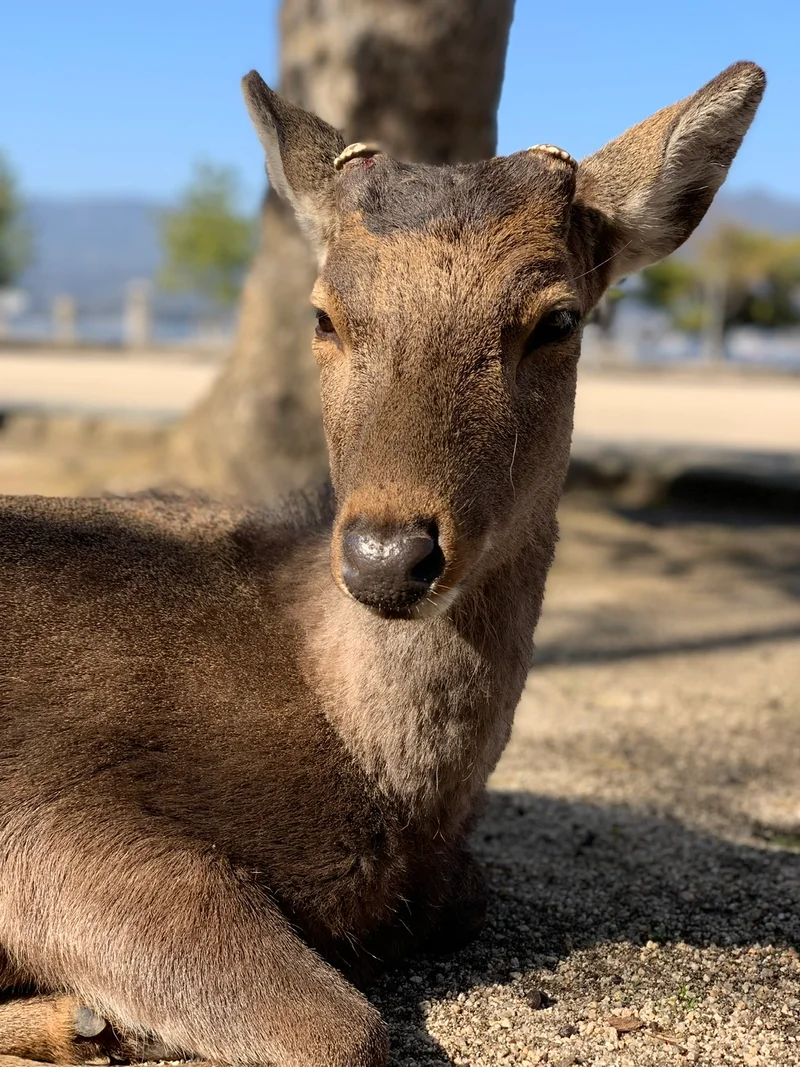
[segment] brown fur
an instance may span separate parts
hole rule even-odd
[[[304,503],[277,515],[179,498],[88,501],[7,499],[0,508],[0,616],[4,630],[0,704],[0,945],[10,962],[6,985],[73,997],[110,1020],[127,1041],[154,1042],[215,1060],[299,1067],[377,1067],[386,1061],[386,1037],[379,1017],[356,987],[409,951],[450,951],[479,930],[485,904],[481,877],[464,844],[490,773],[503,750],[526,674],[556,534],[555,512],[568,459],[580,332],[552,341],[540,332],[555,308],[584,316],[623,264],[664,255],[688,235],[724,174],[759,100],[764,78],[755,66],[738,65],[683,103],[627,134],[581,166],[536,150],[470,167],[422,169],[377,156],[332,167],[344,144],[335,130],[281,101],[252,75],[246,91],[276,185],[293,201],[320,254],[316,300],[336,327],[315,340],[336,505]],[[350,599],[341,572],[343,530],[364,517],[376,524],[433,523],[446,566],[426,601],[396,618]],[[62,1013],[58,1040],[47,1042],[61,999],[14,1007],[40,1023],[25,1043],[0,1013],[0,1052],[57,1059],[78,1055]]]

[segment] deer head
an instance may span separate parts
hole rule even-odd
[[[365,144],[348,146],[336,129],[275,95],[254,71],[244,79],[245,100],[264,148],[271,183],[292,205],[318,256],[319,275],[311,298],[318,311],[314,352],[320,368],[323,416],[338,507],[332,542],[331,570],[340,589],[383,616],[423,617],[445,610],[462,591],[507,563],[537,531],[552,526],[568,460],[582,322],[610,283],[671,253],[686,240],[703,217],[722,182],[758,107],[766,81],[760,67],[743,62],[734,64],[690,97],[653,115],[579,164],[561,149],[543,146],[469,165],[435,167],[401,162]]]

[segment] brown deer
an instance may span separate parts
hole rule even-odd
[[[225,1062],[303,1067],[375,1067],[387,1061],[385,1027],[361,991],[379,969],[412,952],[450,952],[478,934],[486,905],[482,880],[465,842],[488,778],[507,741],[525,677],[556,537],[556,509],[568,462],[581,323],[611,281],[669,254],[688,237],[708,209],[755,113],[766,82],[758,66],[738,62],[687,99],[658,113],[578,165],[565,151],[545,145],[471,166],[431,167],[400,162],[362,144],[346,147],[337,130],[277,97],[253,72],[244,81],[247,104],[267,154],[270,180],[290,201],[318,252],[316,354],[335,497],[301,502],[279,514],[165,497],[94,500],[6,499],[0,509],[2,656],[0,779],[0,977],[9,997],[0,1008],[0,1054],[73,1063],[99,1056],[187,1055]]]

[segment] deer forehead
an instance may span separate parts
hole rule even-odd
[[[570,158],[533,149],[510,156],[459,166],[431,166],[403,163],[383,155],[356,157],[346,161],[337,181],[336,202],[340,219],[356,214],[366,230],[380,238],[402,231],[435,232],[439,237],[456,241],[464,234],[479,231],[507,220],[519,227],[537,226],[538,230],[563,230],[567,223],[575,186],[575,167]]]
[[[312,301],[345,323],[374,329],[379,322],[384,333],[394,324],[407,333],[423,334],[458,325],[474,330],[481,321],[500,327],[512,321],[525,325],[552,306],[578,303],[566,242],[557,228],[528,207],[504,218],[488,218],[480,228],[460,229],[458,220],[438,219],[417,230],[393,230],[378,237],[357,213],[344,220],[338,237],[330,249],[312,295]]]
[[[537,294],[570,277],[567,248],[575,168],[569,156],[534,150],[473,164],[447,167],[403,163],[356,144],[343,152],[336,187],[337,225],[324,259],[320,278],[331,295],[325,307],[335,302],[358,319],[375,312],[413,310],[443,313],[448,305],[476,316],[495,315],[505,304],[512,318],[520,302],[536,301]],[[415,330],[425,326],[422,320],[414,323]]]

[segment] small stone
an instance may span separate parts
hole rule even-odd
[[[543,990],[531,990],[526,993],[525,999],[529,1006],[535,1010],[541,1010],[548,1007],[550,1003],[548,996]]]
[[[560,1058],[554,1062],[553,1067],[572,1067],[579,1062],[576,1054],[571,1053],[564,1058]]]
[[[557,1031],[558,1036],[564,1038],[568,1038],[578,1034],[578,1028],[570,1024],[563,1026]]]
[[[633,1032],[643,1028],[644,1024],[641,1019],[633,1015],[628,1016],[613,1016],[609,1017],[605,1020],[606,1024],[614,1029],[618,1034]]]
[[[421,976],[413,975],[409,977],[411,982],[418,985],[423,983],[423,979]]]

